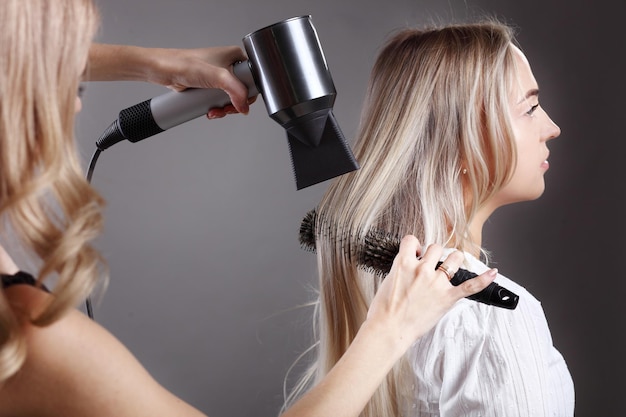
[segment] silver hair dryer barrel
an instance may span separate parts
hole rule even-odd
[[[269,116],[286,129],[290,148],[297,188],[300,189],[360,168],[359,167],[337,123],[332,111],[336,95],[336,91],[315,29],[309,15],[286,20],[256,31],[244,37],[243,42],[249,58],[251,70],[257,86],[262,93]]]
[[[242,39],[249,60],[234,65],[234,73],[248,88],[250,97],[261,93],[269,116],[286,130],[298,190],[358,169],[359,166],[339,127],[332,111],[336,95],[336,91],[315,29],[309,15],[285,20],[248,34]],[[210,108],[221,107],[229,103],[229,98],[223,91],[215,89],[191,89],[181,92],[170,92],[123,110],[97,142],[98,149],[103,150],[124,139],[136,142],[188,121],[206,114]]]

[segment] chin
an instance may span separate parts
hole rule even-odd
[[[541,190],[539,190],[528,197],[527,201],[533,201],[538,199],[544,194],[545,188],[546,187],[542,187]]]

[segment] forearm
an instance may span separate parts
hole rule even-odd
[[[387,336],[385,330],[381,326],[367,322],[363,326],[350,346],[343,356],[319,384],[314,387],[280,417],[355,417],[359,415],[383,380],[406,349],[404,342],[399,343]]]
[[[188,88],[215,88],[224,90],[230,97],[232,106],[225,106],[218,118],[227,113],[230,107],[241,113],[247,114],[249,108],[247,87],[231,72],[233,63],[247,59],[241,47],[232,46],[188,49],[149,48],[125,45],[93,44],[89,52],[89,61],[83,79],[87,81],[142,81],[164,86],[177,91],[182,91]]]
[[[151,72],[149,69],[154,67],[156,63],[151,52],[152,48],[146,48],[127,45],[121,45],[101,44],[95,43],[90,47],[87,70],[84,75],[84,81],[151,81]]]

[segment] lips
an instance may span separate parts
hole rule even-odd
[[[546,170],[549,168],[549,164],[548,159],[550,155],[550,154],[549,150],[546,149],[544,160],[540,163],[540,167],[542,170]]]
[[[549,151],[545,158],[543,162],[541,163],[541,167],[545,169],[548,169],[549,167],[548,156],[549,158]]]

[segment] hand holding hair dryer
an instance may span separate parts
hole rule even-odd
[[[285,20],[248,34],[242,40],[249,60],[234,64],[234,73],[248,88],[250,96],[261,94],[270,117],[282,126],[286,131],[298,190],[360,168],[332,112],[336,95],[336,91],[316,32],[309,15]],[[96,144],[101,151],[123,140],[136,142],[206,114],[210,108],[222,107],[231,101],[226,93],[218,89],[189,89],[182,92],[170,92],[150,99],[121,111],[117,119],[106,130]]]

